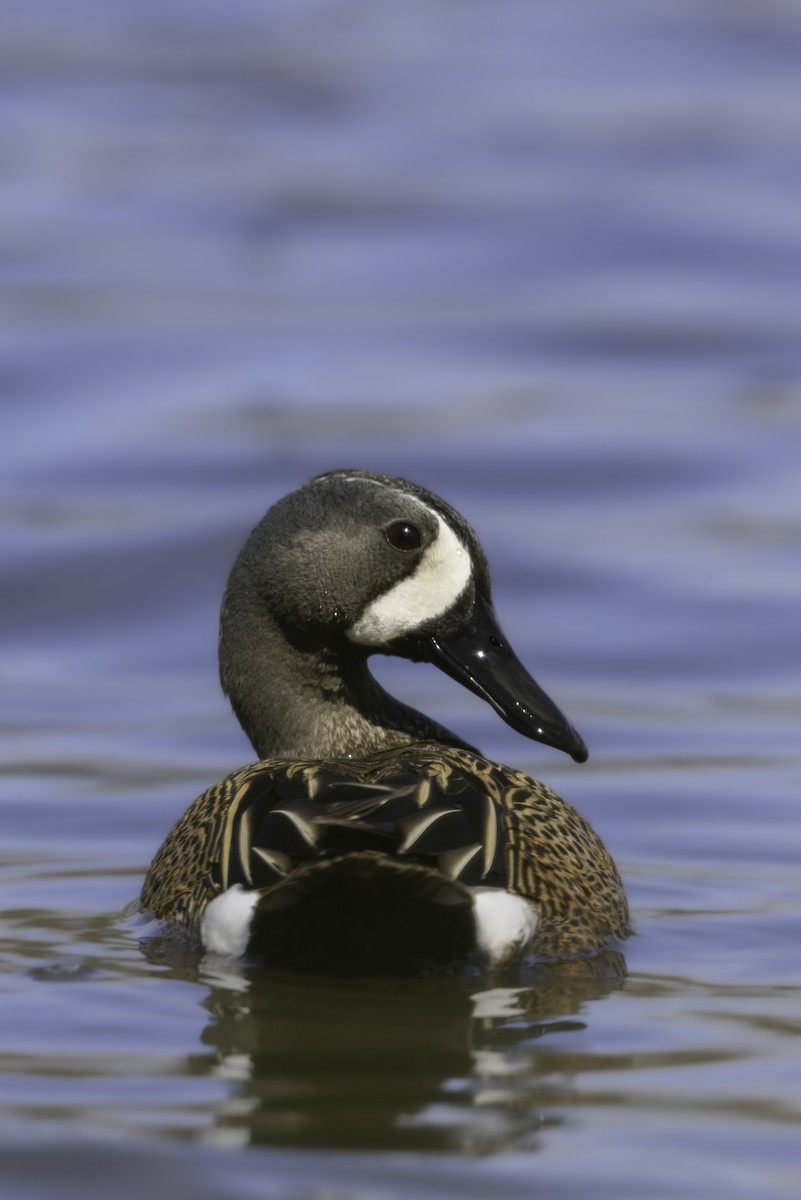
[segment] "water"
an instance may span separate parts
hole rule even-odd
[[[0,116],[0,231],[3,569],[0,1076],[2,1197],[370,1197],[795,1197],[801,1187],[801,887],[798,870],[801,324],[801,5],[786,2],[416,3],[73,3],[6,14]],[[590,744],[586,767],[521,740],[476,699],[428,667],[376,662],[382,680],[499,759],[537,773],[569,797],[605,837],[625,876],[638,932],[617,955],[509,976],[350,984],[197,961],[126,910],[167,827],[201,788],[251,757],[215,682],[216,615],[226,571],[246,532],[274,499],[318,470],[353,464],[404,474],[441,492],[473,521],[491,556],[499,615],[517,650]]]

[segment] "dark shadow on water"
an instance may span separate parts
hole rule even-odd
[[[346,981],[249,967],[209,957],[199,960],[164,939],[144,942],[145,955],[173,976],[207,984],[209,1020],[201,1039],[208,1049],[190,1058],[189,1071],[231,1081],[228,1099],[216,1113],[214,1141],[316,1149],[451,1151],[482,1154],[507,1149],[537,1149],[541,1129],[561,1122],[560,1112],[574,1099],[575,1036],[560,1063],[560,1040],[586,1028],[581,1015],[586,1004],[625,986],[625,960],[617,950],[593,958],[535,966],[491,976],[476,973],[405,980]]]

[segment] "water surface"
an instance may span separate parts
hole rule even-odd
[[[8,14],[2,59],[0,242],[3,588],[0,892],[0,1172],[4,1197],[358,1197],[796,1197],[801,1189],[801,881],[799,877],[801,426],[800,6],[609,0],[598,3],[203,3],[76,0]],[[503,975],[351,984],[197,959],[127,911],[162,835],[199,790],[251,757],[216,683],[216,618],[226,571],[244,536],[273,500],[317,471],[345,464],[401,473],[439,491],[472,521],[491,556],[498,613],[518,652],[586,737],[592,756],[584,767],[520,739],[485,706],[429,667],[377,661],[380,679],[497,758],[536,773],[567,796],[602,834],[623,870],[637,928],[630,942],[594,960]]]

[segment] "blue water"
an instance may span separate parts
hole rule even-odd
[[[187,1194],[207,1198],[628,1197],[780,1200],[801,1191],[801,911],[799,791],[801,692],[801,4],[711,0],[601,0],[255,3],[43,2],[5,16],[0,114],[0,516],[3,530],[0,785],[0,1187],[4,1200]],[[537,774],[571,800],[604,836],[625,877],[637,930],[620,955],[519,976],[347,984],[195,960],[126,909],[164,832],[199,791],[252,756],[216,684],[216,620],[225,574],[244,537],[272,501],[316,472],[346,464],[403,474],[445,495],[478,529],[493,567],[497,611],[518,652],[590,744],[585,767],[520,739],[478,700],[429,667],[375,660],[381,681],[497,758]]]

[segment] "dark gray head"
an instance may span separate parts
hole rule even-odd
[[[488,701],[515,728],[527,736],[564,749],[579,761],[587,757],[583,742],[514,656],[499,628],[492,609],[489,572],[485,556],[473,530],[456,511],[432,493],[408,481],[361,470],[343,470],[320,475],[276,503],[250,535],[231,572],[222,609],[220,644],[221,679],[247,734],[262,757],[284,751],[290,739],[276,730],[276,704],[292,705],[290,693],[304,692],[304,709],[294,712],[293,721],[318,723],[317,743],[330,743],[321,733],[320,695],[329,699],[329,720],[337,720],[357,710],[369,722],[377,706],[385,723],[407,730],[407,738],[432,735],[423,718],[398,705],[382,692],[367,671],[366,658],[374,652],[433,662]],[[365,739],[352,716],[353,753],[363,752]]]

